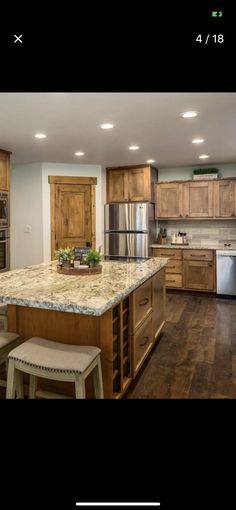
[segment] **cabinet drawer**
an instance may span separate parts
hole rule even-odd
[[[182,274],[182,261],[180,260],[170,260],[167,264],[166,269],[166,273],[177,273]]]
[[[136,373],[141,365],[143,360],[144,360],[145,356],[150,349],[153,343],[153,333],[152,318],[152,314],[151,314],[133,336],[133,343],[134,361],[133,365],[134,369],[134,373]]]
[[[151,289],[151,279],[150,279],[142,285],[136,290],[134,291],[133,296],[133,332],[140,324],[151,311],[152,310]]]
[[[154,248],[153,251],[153,256],[173,258],[174,259],[182,260],[182,251],[181,249],[161,248]]]
[[[176,274],[166,273],[166,287],[174,287],[181,288],[182,286],[182,274]]]
[[[213,251],[211,250],[190,250],[186,249],[188,250],[184,250],[184,255],[183,253],[184,260],[195,260],[212,261],[213,259]]]

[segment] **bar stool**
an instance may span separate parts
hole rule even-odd
[[[17,346],[19,342],[19,338],[20,338],[18,334],[10,332],[1,332],[0,335],[0,355],[1,361],[6,363],[7,366],[7,356],[10,351],[15,347]],[[6,381],[1,379],[0,380],[0,387],[6,387]]]
[[[39,337],[32,337],[8,353],[8,361],[7,394],[6,398],[10,399],[15,398],[15,392],[18,398],[24,398],[23,385],[23,373],[30,374],[29,394],[29,398],[34,398],[41,393],[46,396],[47,392],[36,392],[37,381],[37,377],[53,380],[61,381],[74,382],[75,386],[75,397],[78,399],[86,398],[85,389],[85,380],[92,371],[95,396],[95,398],[104,398],[100,355],[101,351],[98,347],[92,346],[70,345],[52,341]],[[63,398],[63,397],[51,392],[49,398]]]

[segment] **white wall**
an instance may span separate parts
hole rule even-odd
[[[221,177],[236,177],[236,162],[231,164],[216,164],[212,165],[208,164],[185,167],[181,167],[158,169],[158,181],[166,181],[179,180],[192,179],[193,169],[198,168],[218,168]]]
[[[12,168],[11,179],[11,207],[10,211],[11,215],[11,240],[10,244],[11,248],[11,269],[21,268],[27,265],[42,263],[43,257],[43,234],[42,211],[42,165],[38,163],[18,166]],[[24,233],[24,227],[28,225],[31,226],[31,233]]]
[[[97,249],[101,244],[103,253],[104,237],[104,206],[102,188],[102,170],[100,165],[81,165],[69,164],[47,163],[42,163],[42,180],[43,228],[43,238],[44,242],[43,253],[43,259],[45,262],[51,260],[50,235],[50,185],[48,182],[48,176],[53,175],[75,176],[92,177],[97,177],[96,194],[96,243]]]

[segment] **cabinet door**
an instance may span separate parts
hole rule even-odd
[[[236,213],[236,185],[235,181],[227,180],[222,180],[214,183],[215,210],[215,217],[227,218],[231,217],[235,217]]]
[[[136,375],[145,358],[147,354],[150,350],[153,344],[153,334],[152,313],[145,321],[141,327],[137,329],[135,334],[133,336],[133,375]]]
[[[157,336],[159,331],[163,324],[165,320],[165,306],[166,302],[165,279],[165,269],[160,270],[152,279],[152,297],[153,319],[153,334],[154,340]]]
[[[184,261],[183,265],[184,271],[184,288],[187,289],[199,290],[203,290],[214,291],[214,266],[213,262],[197,261]]]
[[[214,183],[207,181],[202,181],[198,182],[192,182],[183,184],[184,190],[183,196],[184,204],[184,216],[187,218],[208,218],[213,217],[213,187]]]
[[[7,191],[9,191],[9,173],[10,159],[9,154],[4,151],[1,151],[0,149],[0,190]]]
[[[183,186],[179,183],[163,183],[161,184],[157,184],[156,188],[157,194],[156,200],[157,204],[156,218],[182,218],[182,190]]]
[[[128,180],[128,174],[127,170],[109,170],[107,173],[107,203],[116,202],[123,202],[128,201],[128,189],[129,185]]]
[[[150,172],[150,168],[148,167],[146,168],[134,168],[128,170],[129,186],[129,201],[146,201],[151,200],[151,189]]]

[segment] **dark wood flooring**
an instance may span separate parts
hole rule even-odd
[[[198,294],[173,293],[169,291],[167,295],[167,321],[156,347],[149,356],[141,374],[126,394],[126,398],[160,398],[236,398],[236,300],[220,298],[213,296]]]

